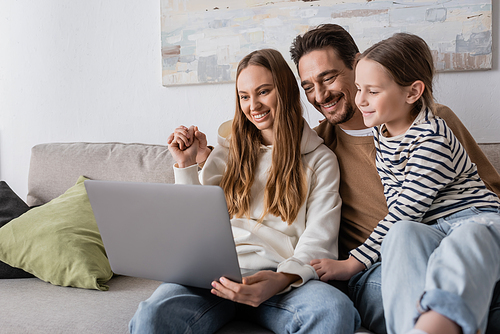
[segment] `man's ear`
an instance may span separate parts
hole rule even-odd
[[[362,54],[358,52],[358,54],[357,52],[353,61],[352,68],[355,69],[358,61],[359,61],[361,55]]]
[[[424,92],[425,88],[425,84],[422,81],[418,80],[414,82],[413,83],[413,84],[409,86],[409,88],[407,96],[406,101],[408,104],[412,104],[416,102],[421,97]]]

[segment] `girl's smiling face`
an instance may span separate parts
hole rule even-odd
[[[411,115],[412,105],[412,99],[410,99],[412,86],[404,87],[397,84],[387,70],[379,63],[363,57],[358,63],[355,70],[356,76],[355,81],[357,89],[355,100],[356,105],[362,113],[365,125],[369,127],[385,124],[390,136],[394,136],[405,133],[412,123],[415,118]]]
[[[274,119],[277,105],[277,101],[276,90],[271,72],[263,66],[254,65],[250,65],[241,71],[237,79],[237,89],[240,107],[247,118],[252,123],[261,131],[263,139],[263,144],[268,145],[273,144],[274,137],[273,132]]]

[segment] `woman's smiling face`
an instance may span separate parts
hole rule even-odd
[[[274,139],[273,132],[274,119],[277,105],[277,101],[276,90],[271,72],[263,66],[254,65],[250,65],[241,71],[237,79],[237,89],[240,107],[247,118],[253,124],[261,131],[263,139],[265,145],[271,145]]]

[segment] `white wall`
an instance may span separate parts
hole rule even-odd
[[[36,144],[48,142],[97,141],[114,141],[164,144],[167,136],[177,124],[196,124],[207,133],[210,142],[215,144],[215,132],[218,124],[232,117],[234,110],[234,89],[232,84],[190,86],[165,88],[161,83],[160,24],[160,1],[128,0],[86,0],[62,1],[0,0],[0,179],[6,181],[22,198],[26,198],[30,150]],[[462,119],[478,142],[500,142],[500,119],[498,95],[500,91],[499,51],[499,7],[493,6],[493,70],[487,71],[439,74],[436,84],[436,95],[439,101],[451,107]],[[316,126],[319,114],[308,107],[307,119]]]

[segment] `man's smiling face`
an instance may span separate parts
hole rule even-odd
[[[316,50],[310,52],[301,57],[298,65],[298,69],[302,86],[309,102],[319,111],[325,116],[329,123],[334,124],[340,124],[349,121],[357,111],[354,101],[356,92],[355,79],[355,75],[354,70],[347,68],[341,58],[339,58],[333,48],[329,47],[324,49]]]

